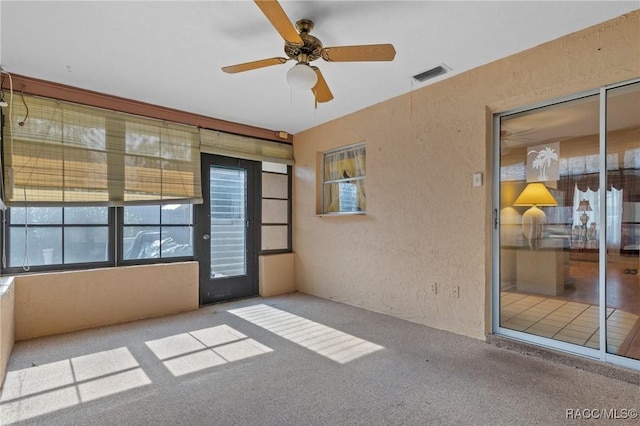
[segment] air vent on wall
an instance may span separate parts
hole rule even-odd
[[[451,69],[443,64],[413,76],[414,79],[420,82],[424,82],[425,81],[436,77],[446,73]]]

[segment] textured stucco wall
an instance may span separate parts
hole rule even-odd
[[[9,277],[2,277],[0,280],[0,389],[2,386],[11,352],[14,344],[14,302],[15,288],[13,282],[13,278]]]
[[[296,135],[293,140],[296,163],[294,179],[294,239],[297,285],[299,291],[388,314],[481,339],[491,329],[491,114],[617,82],[640,77],[640,11],[632,13],[428,86]],[[321,217],[316,215],[317,161],[319,152],[362,141],[367,143],[367,214],[363,216]],[[483,172],[483,187],[472,187],[472,174]],[[451,296],[456,287],[459,291],[459,298]],[[431,291],[434,282],[438,285],[436,294]]]
[[[259,294],[263,297],[268,297],[290,293],[296,291],[295,278],[295,265],[294,261],[295,257],[295,253],[283,253],[281,254],[264,255],[259,257]]]
[[[111,268],[43,274],[23,275],[15,277],[15,340],[20,340],[141,319],[172,314],[198,308],[198,262],[183,262],[179,263]]]

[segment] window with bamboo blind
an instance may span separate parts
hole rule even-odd
[[[39,271],[84,267],[113,266],[117,264],[177,260],[193,257],[193,204],[201,203],[200,153],[204,152],[233,157],[268,162],[273,167],[285,168],[285,193],[290,183],[290,167],[293,163],[293,149],[291,145],[206,129],[35,96],[24,96],[24,101],[13,102],[10,113],[4,108],[3,146],[4,200],[7,206],[5,231],[7,262],[2,265],[3,272]],[[282,217],[266,217],[263,232],[266,236],[263,251],[290,250],[290,213]],[[290,199],[286,196],[282,199],[268,199],[266,203],[285,203],[290,211]]]
[[[4,152],[5,200],[7,205],[64,204],[74,203],[121,206],[127,204],[151,203],[156,204],[185,202],[190,203],[201,202],[199,146],[199,133],[197,128],[102,109],[26,95],[24,104],[15,102],[4,133]]]

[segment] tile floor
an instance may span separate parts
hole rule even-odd
[[[599,335],[598,306],[588,304],[511,292],[501,292],[501,321],[502,327],[525,332],[562,341],[594,348],[599,348]],[[634,327],[640,316],[612,308],[607,308],[607,349],[609,353],[618,354],[618,350]]]

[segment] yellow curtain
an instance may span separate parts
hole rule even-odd
[[[340,202],[340,184],[352,184],[356,186],[357,194],[357,209],[360,211],[366,211],[366,197],[364,181],[366,174],[366,148],[364,144],[348,147],[324,154],[324,159],[323,170],[325,202],[325,212],[337,212],[341,211]]]

